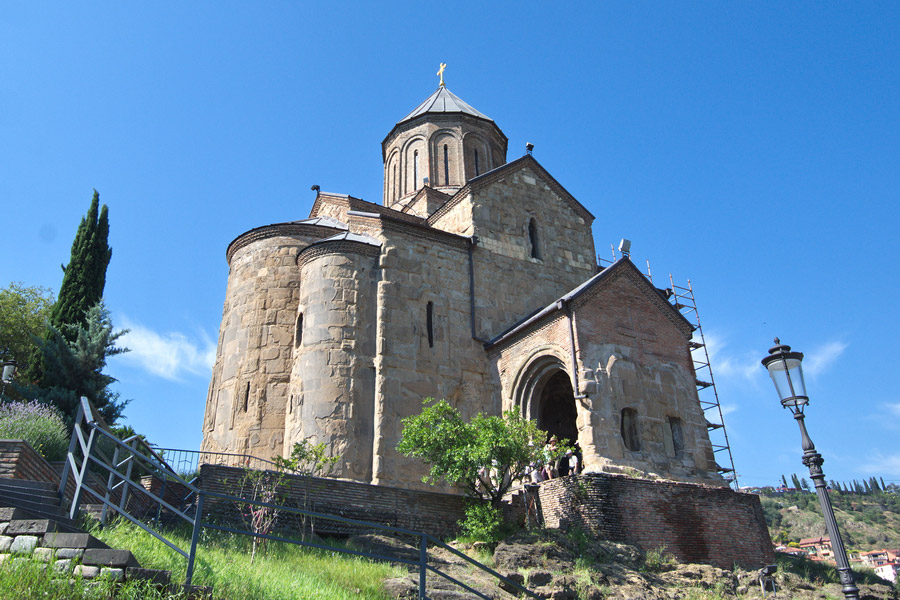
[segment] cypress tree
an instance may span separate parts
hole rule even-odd
[[[787,481],[783,473],[781,477],[782,479],[782,481],[784,488],[788,488]]]
[[[63,325],[82,325],[86,323],[86,312],[102,299],[105,285],[106,273],[112,252],[108,245],[109,224],[108,219],[108,208],[105,204],[98,211],[99,194],[95,189],[88,213],[81,219],[72,247],[69,265],[63,267],[64,275],[58,298],[50,318],[52,325],[64,331]]]
[[[883,477],[879,477],[881,486],[881,488],[883,491],[887,491],[887,488],[884,482]]]
[[[108,244],[109,225],[107,205],[99,206],[99,193],[94,189],[93,197],[88,211],[79,224],[72,246],[69,264],[62,267],[64,274],[57,300],[50,315],[50,326],[44,336],[44,343],[52,343],[53,329],[62,333],[69,342],[75,342],[77,327],[87,325],[86,315],[89,309],[95,306],[102,300],[106,277],[106,271],[113,252]],[[48,365],[39,349],[25,374],[26,379],[35,383],[43,382]]]

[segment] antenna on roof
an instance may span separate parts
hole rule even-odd
[[[622,238],[619,245],[619,250],[624,258],[629,258],[630,256],[631,241],[627,239]]]

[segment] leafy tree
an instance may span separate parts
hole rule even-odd
[[[53,293],[50,289],[38,286],[26,286],[22,283],[12,282],[6,289],[0,289],[0,363],[11,359],[17,362],[19,371],[26,370],[37,348],[37,341],[43,334],[54,303]]]
[[[530,464],[538,464],[544,460],[542,445],[533,442],[546,440],[546,433],[538,428],[535,422],[524,418],[515,410],[506,411],[502,417],[478,414],[468,423],[464,422],[458,410],[452,407],[444,400],[436,401],[430,398],[425,400],[422,413],[402,419],[403,431],[397,450],[407,456],[419,458],[432,467],[422,481],[433,484],[441,480],[460,485],[470,497],[488,501],[495,510],[515,479],[522,475]],[[555,460],[569,449],[561,445],[549,460]]]
[[[59,408],[70,427],[73,422],[81,396],[87,396],[110,426],[114,425],[127,402],[118,400],[119,395],[109,388],[116,379],[103,373],[107,357],[127,352],[127,348],[117,347],[115,343],[127,330],[114,331],[109,313],[101,301],[88,310],[86,324],[63,326],[65,333],[53,326],[49,326],[49,338],[41,343],[43,362],[47,367],[44,373],[42,385],[17,386],[18,391],[26,398],[40,399]]]
[[[805,478],[801,478],[800,483],[800,489],[804,490],[808,492],[810,491],[810,488],[809,483]]]
[[[67,326],[87,324],[87,311],[102,300],[105,284],[107,267],[111,258],[112,251],[108,244],[109,223],[108,218],[108,207],[104,205],[98,209],[99,193],[95,190],[88,212],[81,220],[72,245],[69,264],[62,267],[64,274],[58,297],[50,315],[50,324],[69,341],[74,342],[78,331]],[[44,353],[38,352],[30,363],[26,376],[31,382],[40,383],[47,387],[47,382],[43,382],[43,375],[50,366],[44,363]],[[48,329],[45,334],[45,340],[50,341],[53,336],[52,330]]]

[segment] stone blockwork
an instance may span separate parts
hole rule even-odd
[[[692,327],[625,258],[598,274],[591,226],[595,217],[529,154],[506,163],[506,138],[494,122],[442,88],[393,128],[383,143],[385,175],[383,206],[342,194],[318,192],[308,219],[255,228],[239,236],[228,248],[229,280],[204,425],[203,450],[269,457],[289,454],[295,441],[325,442],[331,456],[341,456],[336,475],[353,481],[424,490],[425,465],[396,452],[404,418],[420,412],[423,398],[445,398],[466,417],[516,408],[552,433],[580,442],[588,471],[617,473],[630,468],[674,479],[725,485],[717,470],[696,392],[689,343]]]
[[[727,569],[736,564],[746,568],[757,568],[774,562],[774,552],[758,496],[738,493],[726,488],[665,481],[652,481],[605,474],[593,474],[560,478],[542,483],[538,492],[545,526],[567,530],[579,528],[600,538],[634,544],[646,551],[663,547],[683,562],[704,563]]]

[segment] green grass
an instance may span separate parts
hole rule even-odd
[[[384,578],[405,575],[403,569],[341,553],[324,551],[271,541],[250,565],[250,537],[203,530],[199,544],[192,584],[212,586],[214,597],[232,600],[292,600],[298,598],[314,598],[326,600],[365,599],[382,600],[387,598],[381,589]],[[162,543],[131,523],[120,521],[101,530],[95,528],[92,533],[112,547],[130,549],[143,567],[172,570],[172,582],[184,583],[187,561]],[[183,549],[189,548],[190,537],[188,529],[166,531],[168,539]]]
[[[107,600],[114,597],[123,600],[168,600],[172,597],[143,582],[127,582],[119,586],[108,580],[97,580],[89,581],[75,578],[70,581],[53,575],[48,571],[46,563],[25,559],[20,560],[7,560],[0,568],[0,597],[4,600],[28,600],[32,599],[51,600]]]

